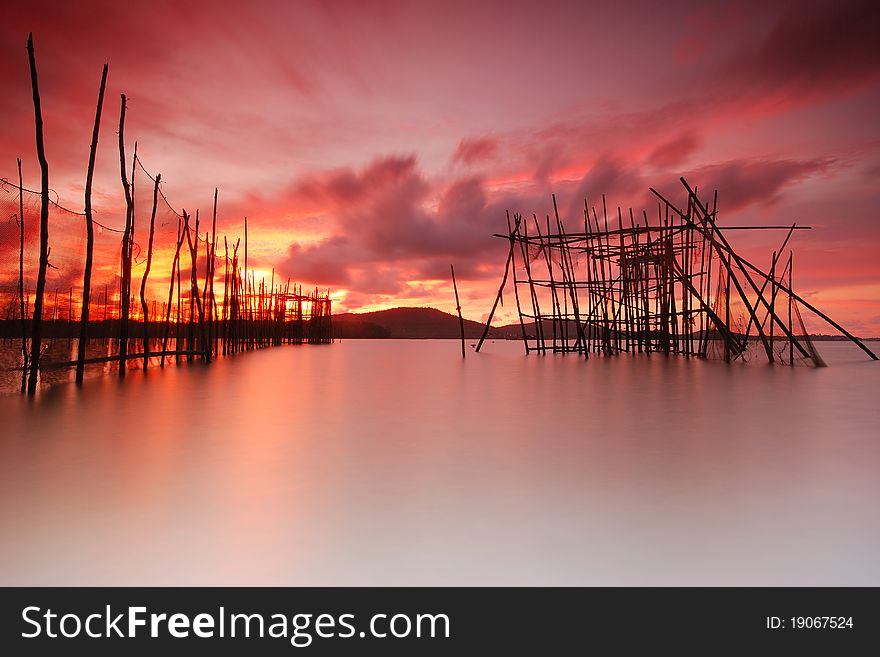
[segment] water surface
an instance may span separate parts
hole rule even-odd
[[[809,585],[880,585],[880,455],[878,391],[880,368],[849,343],[818,344],[830,367],[823,369],[736,365],[660,356],[591,357],[523,355],[519,343],[494,342],[462,361],[455,341],[364,341],[275,348],[203,364],[132,372],[122,386],[112,376],[90,380],[82,389],[58,385],[32,403],[10,394],[0,399],[3,427],[0,442],[0,584],[7,585],[448,585]]]

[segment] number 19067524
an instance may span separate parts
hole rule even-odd
[[[787,618],[783,618],[775,616],[768,616],[766,619],[766,629],[853,629],[853,618],[844,616],[794,616]]]

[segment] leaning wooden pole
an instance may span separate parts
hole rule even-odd
[[[494,314],[498,305],[502,298],[503,290],[505,286],[513,259],[515,242],[514,237],[514,230],[509,233],[509,250],[501,283],[495,300],[491,309],[484,328],[475,350],[478,353],[489,332]],[[510,229],[509,211],[507,215],[508,225]],[[519,225],[519,219],[516,219],[516,229]]]
[[[863,342],[802,297],[794,293],[791,288],[785,286],[781,281],[776,284],[781,291],[791,295],[795,301],[799,302],[819,317],[827,322],[855,344],[873,360],[880,360]],[[744,272],[746,268],[767,279],[769,274],[733,251],[728,244],[723,244],[719,242],[715,242],[713,237],[713,244],[720,256],[721,248],[737,258],[737,264]],[[714,234],[719,234],[717,227],[709,219],[708,213],[703,213]],[[791,333],[782,320],[777,317],[776,321],[780,324],[783,331],[790,337]],[[798,342],[793,343],[805,358],[809,355]],[[653,193],[674,208],[662,195],[653,188],[649,188]],[[705,230],[694,224],[695,228],[700,231]],[[761,298],[765,305],[769,306],[765,300]],[[701,208],[698,200],[697,207]],[[687,183],[682,180],[687,188]]]
[[[181,317],[182,308],[181,303],[181,288],[182,280],[179,256],[177,261],[176,312],[175,335],[175,362],[179,364],[181,359],[180,352],[182,324]],[[184,237],[184,232],[189,228],[180,228],[180,219],[179,221],[179,228],[180,232],[179,237],[178,256]],[[184,219],[188,219],[184,212]]]
[[[788,306],[788,321],[789,335],[793,335],[792,326],[793,293],[791,291],[793,288],[792,275],[793,259],[793,255],[790,251],[788,263],[789,283]],[[794,366],[794,344],[791,338],[789,340],[789,365]]]
[[[120,379],[125,377],[126,368],[130,298],[131,260],[133,236],[133,200],[129,183],[127,178],[124,143],[124,125],[126,109],[126,95],[121,93],[121,107],[118,133],[121,177],[126,203],[126,218],[121,250],[122,264],[121,291],[119,374]]]
[[[154,190],[150,222],[147,257],[144,274],[141,281],[140,292],[140,296],[143,318],[143,369],[147,370],[150,355],[149,338],[149,319],[148,306],[146,298],[146,286],[151,268],[154,236],[154,228],[157,205],[159,186],[161,179],[161,174],[157,174],[154,185]]]
[[[43,302],[49,253],[48,236],[49,193],[48,166],[45,154],[43,135],[43,124],[32,34],[29,34],[27,43],[35,118],[36,149],[41,172],[40,246],[38,275],[36,283],[31,341],[30,369],[27,390],[28,395],[32,396],[36,393],[41,345]]]
[[[819,317],[824,320],[855,344],[873,360],[878,360],[878,356],[871,351],[862,341],[807,301],[802,297],[793,292],[789,284],[788,288],[780,281],[775,285],[783,292],[787,293],[796,301],[810,310]],[[767,276],[767,274],[740,256],[741,263],[759,275]],[[800,349],[799,344],[794,344]]]
[[[94,240],[94,229],[91,199],[94,169],[99,132],[108,68],[108,64],[104,64],[99,91],[88,166],[85,191],[85,207],[87,238],[81,309],[80,329],[77,350],[77,362],[75,380],[77,385],[81,385],[83,381],[86,350],[86,345],[88,338],[90,298],[91,277],[93,260]]]
[[[462,356],[464,359],[466,355],[465,344],[465,336],[463,318],[461,313],[461,309],[453,265],[450,265],[455,296],[456,308],[458,314],[460,326],[461,348]]]

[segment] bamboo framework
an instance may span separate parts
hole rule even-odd
[[[510,241],[502,282],[477,349],[481,347],[510,274],[525,353],[577,353],[588,359],[590,354],[649,353],[679,354],[686,357],[721,358],[728,362],[763,356],[769,363],[824,365],[803,323],[800,307],[807,309],[857,345],[874,361],[878,357],[860,340],[792,290],[792,254],[782,257],[794,232],[808,226],[761,226],[723,227],[717,223],[717,191],[710,206],[681,178],[687,200],[682,209],[651,188],[658,201],[657,216],[624,214],[619,207],[610,218],[604,195],[599,212],[585,200],[582,223],[566,228],[553,196],[554,217],[508,216],[508,234],[494,236]],[[778,230],[785,236],[765,271],[741,256],[730,244],[726,233],[739,230]]]
[[[47,373],[74,367],[76,384],[82,383],[86,365],[113,364],[119,377],[125,377],[129,360],[141,360],[144,370],[151,364],[164,366],[168,359],[210,362],[215,356],[283,344],[320,344],[332,342],[330,290],[306,292],[299,286],[276,282],[274,268],[269,281],[248,266],[248,224],[245,216],[243,267],[238,256],[239,239],[231,247],[227,236],[223,237],[224,254],[218,254],[217,189],[213,192],[213,215],[208,230],[200,230],[199,212],[174,211],[161,189],[162,176],[149,174],[138,156],[136,140],[130,159],[126,155],[126,96],[121,94],[118,130],[119,172],[125,200],[124,228],[113,228],[95,220],[92,205],[92,185],[109,65],[103,66],[86,176],[84,213],[71,211],[49,198],[48,166],[43,141],[43,122],[33,37],[28,35],[27,50],[31,76],[37,156],[42,176],[39,193],[24,188],[18,159],[18,185],[0,178],[0,209],[7,220],[0,225],[0,309],[0,338],[16,343],[14,356],[8,356],[0,343],[0,376],[9,371],[20,375],[20,390],[32,396],[47,379],[62,380]],[[163,294],[167,283],[167,300],[148,299],[148,285]],[[16,248],[12,262],[11,236],[14,229]],[[106,259],[107,253],[119,254],[116,264]],[[222,291],[218,283],[217,264],[222,268]],[[170,261],[170,272],[156,271]],[[84,231],[83,246],[77,238]]]

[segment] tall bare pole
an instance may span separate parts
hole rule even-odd
[[[511,265],[513,261],[515,241],[514,236],[514,230],[511,229],[510,222],[509,211],[507,214],[508,227],[510,236],[510,242],[508,256],[505,265],[503,277],[494,303],[491,309],[484,328],[475,350],[478,354],[489,332],[493,318],[499,302],[501,302],[504,287],[505,287]],[[516,218],[516,228],[518,229],[520,219]]]
[[[94,231],[91,196],[94,169],[99,132],[108,68],[108,63],[104,64],[99,91],[88,166],[85,193],[85,207],[87,238],[81,309],[80,329],[77,350],[76,384],[81,385],[83,381],[86,344],[88,337],[91,276],[92,270],[94,242]]]
[[[792,275],[793,259],[793,255],[790,251],[788,264],[789,282],[788,309],[788,321],[789,335],[793,337],[792,324],[793,293],[791,291],[793,288]],[[794,341],[790,336],[789,341],[789,365],[794,366]]]
[[[210,338],[210,315],[211,311],[208,299],[209,280],[211,275],[210,271],[211,265],[211,243],[210,236],[206,230],[205,246],[206,266],[206,270],[203,283],[202,298],[202,305],[206,316],[200,325],[200,331],[202,335],[202,349],[206,363],[211,361],[212,344]]]
[[[143,370],[147,369],[150,355],[149,340],[149,316],[146,295],[146,287],[149,274],[151,269],[154,235],[154,228],[159,187],[161,179],[161,174],[157,174],[155,180],[149,233],[147,259],[144,274],[141,281],[140,292],[140,298],[142,307],[143,319]]]
[[[204,315],[202,302],[198,291],[197,270],[198,238],[199,240],[199,214],[197,209],[194,230],[194,237],[190,234],[188,216],[184,210],[184,217],[186,226],[185,230],[187,240],[191,255],[191,305],[194,298],[198,313],[200,337],[203,358],[207,361],[211,360],[205,351],[206,341]],[[195,351],[194,342],[191,342],[190,350]],[[192,314],[189,321],[192,328],[193,319]]]
[[[126,201],[126,219],[122,242],[122,259],[120,332],[119,377],[124,378],[126,371],[128,332],[128,320],[130,301],[130,290],[131,262],[133,235],[133,200],[129,183],[127,178],[124,142],[124,125],[127,101],[125,94],[121,94],[121,106],[119,126],[119,146],[121,177]]]
[[[216,300],[214,292],[214,277],[216,261],[215,257],[217,242],[216,230],[218,189],[215,187],[214,198],[211,237],[210,256],[208,264],[208,274],[210,278],[209,289],[209,295],[210,303],[208,317],[208,337],[210,345],[210,349],[213,351],[216,339]]]
[[[455,296],[456,308],[458,314],[460,326],[461,346],[462,357],[465,358],[466,354],[465,345],[465,339],[464,326],[459,299],[453,265],[450,265]]]
[[[187,221],[187,228],[181,228],[181,223],[179,218],[179,244],[177,248],[177,284],[176,307],[175,344],[175,362],[180,364],[181,354],[181,332],[182,328],[181,313],[181,285],[182,279],[179,253],[184,237],[185,230],[188,230],[188,219],[184,209],[184,217]]]
[[[179,259],[183,236],[181,226],[181,220],[178,216],[177,238],[175,254],[172,263],[172,268],[170,280],[168,299],[166,306],[166,312],[162,344],[162,350],[160,366],[164,367],[170,328],[170,320],[175,282],[175,271],[179,281]],[[175,352],[180,350],[179,339],[175,345]],[[179,311],[176,323],[179,327]]]
[[[27,326],[26,315],[27,309],[24,294],[24,284],[23,280],[24,266],[24,251],[25,225],[23,205],[23,199],[22,160],[17,157],[17,163],[19,182],[19,217],[20,239],[19,276],[18,292],[20,307],[21,340],[22,362],[21,393],[24,394],[26,390],[28,365],[29,360],[26,330]]]
[[[28,395],[33,396],[36,392],[41,345],[43,302],[49,253],[48,236],[49,189],[48,166],[45,154],[43,135],[43,123],[32,34],[29,34],[27,43],[35,118],[36,149],[41,172],[40,248],[38,274],[35,293],[31,345],[30,368],[27,390]]]

